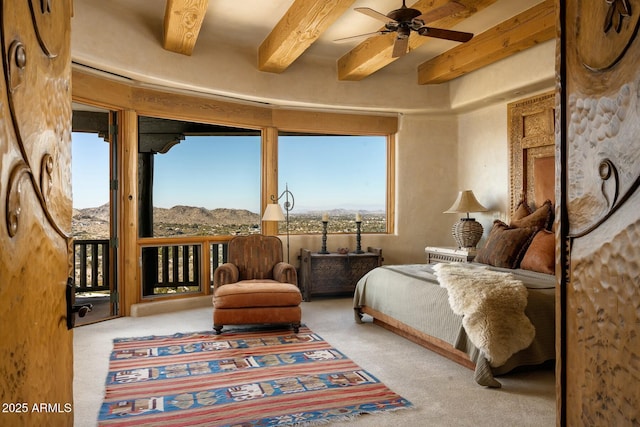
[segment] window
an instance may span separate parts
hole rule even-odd
[[[321,220],[324,214],[329,217],[327,231],[335,233],[347,233],[355,231],[355,215],[360,214],[362,221],[362,232],[387,232],[387,136],[324,135],[281,133],[278,138],[278,181],[281,192],[287,185],[295,197],[295,206],[290,212],[290,233],[319,233],[323,230]]]
[[[118,240],[117,219],[117,186],[113,185],[117,176],[116,153],[116,141],[114,135],[110,134],[110,123],[116,124],[117,119],[111,111],[92,106],[73,102],[71,143],[72,147],[72,181],[73,212],[72,221],[73,251],[73,279],[76,301],[80,303],[91,303],[95,309],[77,320],[76,324],[85,324],[118,315],[119,300],[117,296],[118,283],[117,270],[117,246],[111,243]]]
[[[277,181],[281,193],[287,183],[297,199],[292,215],[297,216],[322,194],[337,195],[336,189],[349,188],[349,199],[331,198],[332,203],[316,207],[312,223],[299,232],[320,233],[322,213],[328,212],[330,232],[339,232],[355,228],[352,220],[358,208],[363,216],[363,232],[393,232],[395,187],[395,134],[398,129],[398,117],[393,114],[343,114],[339,112],[308,111],[226,100],[168,91],[161,96],[159,90],[110,80],[74,69],[74,77],[84,83],[73,86],[73,98],[89,100],[100,92],[98,105],[110,105],[114,111],[101,129],[103,135],[115,130],[111,158],[111,224],[123,226],[119,236],[112,235],[114,245],[125,249],[126,261],[117,266],[113,264],[122,254],[109,258],[116,277],[122,280],[124,310],[128,311],[133,302],[167,293],[205,293],[216,265],[224,261],[226,244],[230,234],[259,232],[260,207],[279,191],[274,187]],[[244,193],[254,207],[235,202],[231,197],[222,199],[230,202],[225,208],[247,210],[256,220],[240,227],[229,226],[228,230],[206,231],[204,235],[189,235],[203,231],[181,226],[162,230],[160,218],[154,219],[153,208],[169,209],[177,205],[214,210],[216,206],[192,198],[188,191],[194,189],[195,194],[211,193],[222,196],[224,189],[241,182],[244,177],[254,184],[250,187],[238,187],[230,193]],[[204,173],[183,160],[170,161],[181,150],[200,144],[192,138],[224,137],[228,144],[249,137],[248,149],[225,155],[217,148],[218,154],[202,152],[191,157],[206,164]],[[350,186],[353,179],[374,184],[363,176],[373,170],[380,190],[376,204],[383,216],[382,225],[374,227],[369,224],[370,203],[355,197],[370,191]],[[371,133],[380,143],[380,162],[372,162],[362,149],[349,155],[353,161],[344,167],[339,160],[348,158],[344,140],[366,138],[363,133]],[[307,165],[303,171],[287,170],[290,166],[302,165],[305,159],[292,163],[287,158],[288,138],[310,136],[304,145],[306,161],[316,155],[317,161]],[[309,143],[320,138],[343,139],[338,157],[328,145]],[[282,133],[281,170],[278,176],[278,128],[299,133]],[[296,173],[315,179],[320,187],[310,188],[298,180]],[[351,209],[345,216],[345,226],[338,228],[337,208]],[[137,121],[138,135],[131,135],[132,119]],[[130,233],[132,223],[138,223],[139,233]],[[270,234],[278,225],[265,223]],[[180,120],[160,119],[173,114]],[[76,109],[74,105],[74,133],[76,129]],[[106,82],[114,90],[104,91]],[[206,124],[213,122],[224,123],[225,126]],[[167,194],[174,196],[175,200],[164,199]],[[170,234],[165,237],[155,236],[162,232]],[[278,223],[284,233],[287,225]],[[81,187],[74,182],[74,193]],[[181,186],[175,181],[186,178]],[[186,214],[178,221],[185,224]],[[333,157],[319,159],[320,154]],[[232,165],[230,173],[223,168]],[[134,211],[129,200],[137,205]],[[223,158],[224,164],[214,164]],[[134,247],[140,252],[130,252]]]
[[[260,231],[260,166],[261,140],[260,131],[145,117],[140,117],[139,134],[140,212],[140,237],[160,237],[245,234]]]
[[[203,258],[204,247],[209,242],[192,236],[216,236],[260,232],[261,135],[260,131],[139,116],[138,163],[139,237],[185,237],[182,241],[157,244],[144,241],[142,249],[142,286],[143,296],[197,292],[202,290],[202,265],[211,261]],[[222,256],[221,245],[213,242],[209,256],[218,258]]]
[[[109,226],[109,202],[110,198],[109,189],[110,172],[109,167],[109,153],[110,147],[108,142],[96,133],[80,132],[72,132],[72,193],[74,211],[73,236],[77,239],[108,239],[110,231]]]

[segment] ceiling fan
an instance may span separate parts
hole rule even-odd
[[[335,40],[335,42],[343,42],[352,40],[358,38],[395,32],[397,35],[394,44],[392,55],[395,58],[403,56],[407,53],[409,37],[412,30],[422,36],[451,40],[461,42],[467,42],[473,37],[472,33],[463,32],[431,27],[425,26],[426,23],[435,21],[466,9],[462,4],[452,1],[438,8],[433,9],[423,14],[420,10],[412,8],[408,8],[403,0],[402,7],[392,11],[385,15],[370,8],[366,7],[360,7],[353,9],[370,17],[386,22],[384,29],[374,32]]]

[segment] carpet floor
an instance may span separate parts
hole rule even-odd
[[[555,379],[552,368],[514,373],[500,378],[503,387],[499,389],[484,389],[473,381],[473,372],[369,322],[360,325],[355,323],[350,298],[316,300],[302,303],[303,323],[363,369],[369,372],[395,392],[413,403],[414,409],[360,417],[346,425],[355,426],[555,426]],[[120,318],[77,328],[74,332],[74,409],[75,425],[79,427],[97,426],[98,414],[104,398],[105,385],[114,338],[154,335],[168,335],[183,332],[204,331],[210,329],[212,308],[198,308],[190,310],[139,318]]]

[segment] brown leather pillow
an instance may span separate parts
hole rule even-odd
[[[533,238],[520,264],[520,268],[548,274],[555,274],[555,233],[545,230],[540,230]]]
[[[534,235],[538,228],[534,227],[511,227],[499,220],[495,220],[485,245],[483,248],[479,249],[476,257],[473,261],[500,267],[513,269],[518,267]]]
[[[520,213],[521,210],[519,206],[511,220],[510,227],[536,227],[542,229],[550,229],[553,218],[553,211],[551,201],[547,199],[540,207],[530,214],[523,217],[517,217]]]

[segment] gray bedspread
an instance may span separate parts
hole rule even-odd
[[[466,353],[476,365],[474,379],[478,384],[493,387],[502,386],[493,376],[505,374],[520,366],[537,365],[555,358],[555,276],[523,270],[512,270],[489,267],[493,270],[512,273],[516,279],[521,280],[528,289],[528,303],[525,312],[536,329],[536,334],[533,342],[529,347],[515,354],[504,364],[498,367],[491,367],[482,353],[470,342],[462,325],[462,317],[454,314],[449,305],[447,290],[439,286],[437,279],[433,273],[433,264],[413,264],[409,265],[394,265],[378,267],[365,275],[358,283],[355,290],[353,306],[356,311],[365,306],[391,317],[414,329],[447,342],[457,349]],[[361,322],[360,316],[356,314],[356,321]]]

